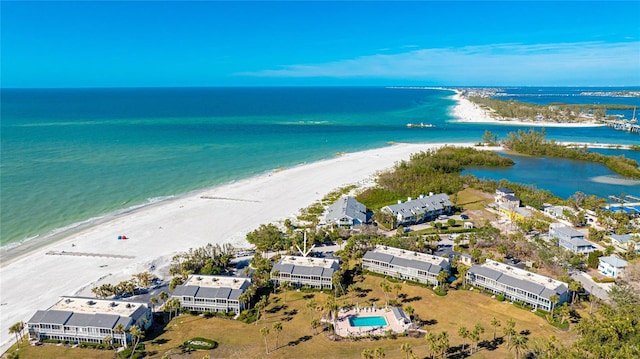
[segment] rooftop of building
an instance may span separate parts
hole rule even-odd
[[[109,299],[103,299],[79,297],[61,297],[61,299],[48,310],[66,311],[78,313],[93,314],[111,314],[128,317],[141,307],[146,305],[145,303],[124,301]]]
[[[250,278],[242,277],[227,276],[205,275],[190,275],[187,279],[183,284],[183,286],[196,286],[208,288],[219,288],[242,289],[245,284],[251,282]]]
[[[616,256],[612,255],[613,256],[600,257],[599,259],[600,261],[608,264],[616,268],[622,268],[627,266],[628,262]]]
[[[294,256],[283,256],[279,262],[280,265],[290,265],[299,266],[314,267],[331,268],[335,268],[339,263],[339,259],[321,258],[310,257]]]
[[[476,267],[480,267],[499,272],[515,279],[536,284],[550,290],[555,291],[559,286],[566,285],[566,283],[532,272],[492,260],[487,259],[487,260],[484,264],[473,266]]]
[[[437,265],[440,265],[444,261],[448,262],[448,258],[436,256],[429,254],[411,251],[392,247],[379,245],[372,251],[376,253],[381,253],[404,259],[425,262]]]

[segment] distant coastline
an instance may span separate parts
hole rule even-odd
[[[602,127],[606,125],[594,121],[582,122],[569,122],[531,121],[525,121],[514,119],[498,119],[489,111],[482,108],[465,97],[459,89],[449,89],[455,92],[455,96],[451,97],[459,103],[453,108],[453,115],[458,118],[455,122],[462,123],[483,123],[501,125],[531,127],[563,127],[567,128],[586,127]]]

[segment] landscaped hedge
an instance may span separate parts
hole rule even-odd
[[[216,341],[200,337],[196,337],[184,342],[182,346],[184,348],[199,350],[211,350],[216,348],[218,344]]]

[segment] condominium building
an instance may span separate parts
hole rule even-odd
[[[569,299],[569,290],[566,283],[492,260],[487,260],[484,264],[471,266],[467,274],[467,282],[474,286],[482,288],[491,292],[503,295],[508,299],[514,301],[521,301],[526,303],[535,309],[539,308],[550,312],[555,305],[561,304]],[[554,304],[551,300],[552,295],[558,295],[558,303]]]
[[[606,276],[615,278],[618,277],[624,273],[625,269],[628,265],[628,262],[614,255],[610,256],[604,256],[599,258],[598,271]]]
[[[400,201],[396,204],[383,207],[380,211],[392,214],[396,220],[396,225],[406,225],[418,223],[434,219],[443,214],[447,214],[451,212],[452,205],[449,196],[444,193],[432,194],[428,196],[421,196],[415,199],[410,198],[405,202]]]
[[[374,250],[369,251],[364,254],[362,263],[363,269],[397,278],[428,284],[438,284],[437,276],[442,271],[449,271],[450,266],[449,259],[443,257],[385,246],[377,246]]]
[[[73,343],[87,342],[96,343],[102,343],[105,337],[110,336],[115,343],[125,346],[132,340],[128,332],[132,326],[137,326],[145,331],[152,323],[152,311],[146,303],[115,300],[78,297],[62,297],[59,301],[47,310],[38,310],[27,322],[28,333],[31,340],[44,340],[48,339],[66,341]]]
[[[245,309],[245,304],[239,300],[240,296],[248,289],[251,284],[251,278],[226,276],[204,275],[190,275],[182,285],[177,285],[171,297],[178,299],[183,309],[201,312],[230,312],[239,313]]]
[[[320,258],[296,256],[284,256],[278,263],[273,266],[271,273],[271,280],[279,284],[286,281],[297,287],[306,286],[322,289],[333,289],[333,274],[340,269],[340,265],[339,260],[335,259]]]

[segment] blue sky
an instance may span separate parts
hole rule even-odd
[[[1,7],[1,87],[86,87],[197,86],[349,85],[496,86],[640,86],[640,1],[554,2],[550,1],[450,2],[425,1],[417,2],[136,2],[2,2]]]

